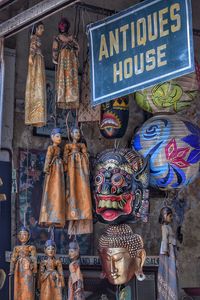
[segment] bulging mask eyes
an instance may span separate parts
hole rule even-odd
[[[124,183],[125,179],[123,178],[125,177],[118,173],[113,175],[111,180],[113,185],[119,187],[121,187]]]
[[[104,178],[102,174],[98,174],[95,178],[95,183],[97,186],[102,184],[104,182]]]

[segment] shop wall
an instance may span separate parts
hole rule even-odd
[[[179,270],[181,286],[199,286],[200,280],[200,274],[199,270],[200,264],[200,238],[199,234],[200,220],[199,214],[200,204],[199,200],[200,194],[200,179],[197,179],[191,186],[181,193],[180,197],[184,198],[187,204],[182,228],[183,238],[183,243],[178,245],[179,247],[178,256]],[[18,158],[19,148],[28,148],[40,150],[46,150],[50,142],[50,138],[41,137],[33,135],[33,128],[24,125],[24,114],[23,109],[19,109],[24,100],[27,71],[28,50],[29,46],[29,30],[27,29],[16,35],[16,60],[15,83],[15,110],[14,119],[13,150],[14,166],[18,170]],[[135,231],[143,236],[147,255],[158,255],[161,236],[160,227],[158,224],[158,215],[163,203],[163,193],[152,191],[150,195],[151,207],[149,223],[145,224],[140,223],[133,225]],[[75,10],[70,8],[56,14],[44,20],[45,30],[45,34],[43,40],[43,51],[47,69],[53,70],[54,67],[51,60],[51,49],[53,36],[57,34],[57,23],[61,16],[69,17],[72,23],[71,32],[74,28],[73,22]],[[107,140],[101,136],[98,128],[98,124],[86,124],[82,125],[82,130],[87,143],[89,152],[92,159],[96,157],[97,154],[103,150],[114,146],[114,141]],[[134,129],[142,124],[146,117],[142,110],[138,107],[134,101],[134,97],[130,96],[130,113],[128,129],[125,136],[120,141],[120,147],[129,146],[134,133]],[[80,60],[80,72],[82,72],[82,68],[86,53],[86,45],[87,45],[84,27],[85,24],[92,22],[103,17],[93,14],[84,13],[79,32],[78,40],[81,47]],[[133,1],[100,1],[96,0],[86,2],[94,5],[98,5],[106,8],[119,10],[127,7],[133,4]],[[198,104],[199,98],[188,112],[188,117],[200,125],[200,109]],[[193,0],[192,4],[194,8],[194,27],[200,29],[199,18],[200,4],[198,0]],[[97,254],[97,241],[105,225],[97,223],[95,226],[94,243],[95,254]],[[199,50],[200,37],[195,37],[195,52],[200,63]],[[15,231],[15,213],[13,213],[12,222],[13,220],[13,231]]]

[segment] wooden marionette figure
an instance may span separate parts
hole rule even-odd
[[[71,235],[91,233],[93,231],[92,212],[92,206],[90,186],[89,175],[89,162],[87,149],[85,144],[81,140],[81,133],[79,128],[74,127],[70,130],[70,134],[72,139],[72,143],[66,144],[64,150],[64,166],[66,173],[66,188],[67,210],[66,217],[69,222],[68,227],[68,234]]]
[[[56,66],[56,72],[57,94],[57,107],[64,109],[74,109],[78,108],[79,104],[79,96],[78,73],[78,58],[79,46],[75,39],[69,32],[70,25],[69,21],[65,18],[61,18],[60,23],[59,21],[58,28],[59,34],[55,37],[53,42],[52,57],[53,62]]]
[[[161,209],[159,219],[159,223],[161,224],[162,234],[162,239],[159,258],[158,279],[158,300],[179,300],[178,291],[178,280],[176,262],[176,241],[171,224],[173,219],[172,211],[170,207],[165,206]]]
[[[62,289],[64,286],[64,280],[62,264],[60,260],[55,258],[56,252],[56,246],[55,242],[51,239],[46,241],[45,245],[45,249],[46,258],[40,263],[39,272],[38,287],[40,291],[40,300],[62,300]]]
[[[54,128],[51,133],[51,137],[53,144],[49,146],[47,151],[44,168],[45,176],[41,206],[40,212],[39,223],[41,225],[47,226],[64,227],[65,223],[66,216],[65,193],[64,172],[63,165],[63,161],[61,157],[61,150],[60,146],[61,142],[61,133],[59,128]]]
[[[68,300],[83,300],[85,299],[84,292],[83,277],[80,268],[79,258],[80,252],[79,246],[77,242],[78,241],[74,241],[69,244],[69,257],[71,261],[71,263],[69,265],[69,269],[70,273],[68,283]]]
[[[10,276],[14,275],[14,300],[35,300],[35,282],[34,277],[37,272],[37,257],[36,250],[35,246],[26,244],[29,240],[30,236],[29,230],[24,226],[22,226],[19,231],[18,236],[19,242],[20,240],[21,245],[16,246],[13,251],[11,256],[10,269]]]
[[[26,84],[25,101],[25,125],[32,125],[38,127],[46,126],[47,118],[46,88],[45,69],[44,58],[42,54],[41,47],[41,37],[44,32],[44,26],[42,22],[38,22],[40,23],[35,24],[33,28],[30,40],[30,47],[28,63],[28,72]]]

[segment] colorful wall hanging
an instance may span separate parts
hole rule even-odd
[[[163,112],[167,112],[176,113],[183,110],[188,108],[193,100],[194,100],[198,93],[199,88],[196,73],[192,73],[163,83],[161,83],[149,88],[135,93],[135,99],[138,105],[145,110],[151,113]]]
[[[200,149],[200,128],[186,119],[177,115],[164,115],[155,116],[147,120],[137,132],[133,140],[133,148],[146,158],[150,154],[150,185],[165,190],[176,189],[180,189],[189,184],[196,178],[199,173]]]
[[[109,225],[105,231],[101,236],[99,240],[99,254],[101,259],[103,271],[105,275],[111,284],[118,285],[125,284],[130,280],[136,275],[137,279],[141,281],[145,279],[142,269],[146,258],[146,253],[144,249],[143,241],[140,235],[134,234],[130,226],[126,224],[119,225]]]
[[[148,158],[145,160],[135,151],[128,149],[112,149],[101,152],[98,156],[95,164],[94,183],[94,196],[96,204],[96,213],[100,222],[113,224],[125,221],[129,219],[134,219],[141,218],[143,221],[147,221],[149,206],[148,196],[149,172]]]
[[[121,97],[101,105],[101,119],[99,127],[100,129],[101,134],[106,138],[111,139],[119,138],[123,137],[126,131],[128,125],[129,113],[129,101],[128,97]]]
[[[19,231],[18,238],[21,244],[15,247],[12,253],[10,265],[10,276],[14,275],[14,300],[28,300],[26,299],[35,300],[35,287],[34,276],[37,272],[37,261],[36,250],[35,246],[29,245],[27,243],[30,237],[29,231],[26,227],[22,226]]]
[[[61,18],[61,19],[58,25],[59,34],[55,37],[53,43],[52,56],[53,62],[56,66],[56,75],[57,107],[64,109],[74,109],[78,108],[79,104],[79,97],[78,74],[78,58],[79,46],[77,42],[73,36],[69,32],[70,25],[69,21],[65,18]]]
[[[44,26],[42,22],[40,22],[34,25],[30,43],[30,49],[28,65],[28,72],[26,84],[25,101],[25,125],[32,125],[37,127],[41,127],[46,125],[47,112],[46,111],[46,88],[45,71],[44,58],[41,51],[41,37],[44,32]]]

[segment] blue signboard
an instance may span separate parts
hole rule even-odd
[[[147,0],[101,21],[88,25],[88,31],[90,47],[90,64],[92,99],[92,105],[94,105],[108,101],[154,85],[183,75],[194,71],[194,61],[192,31],[192,27],[191,4],[190,0]]]

